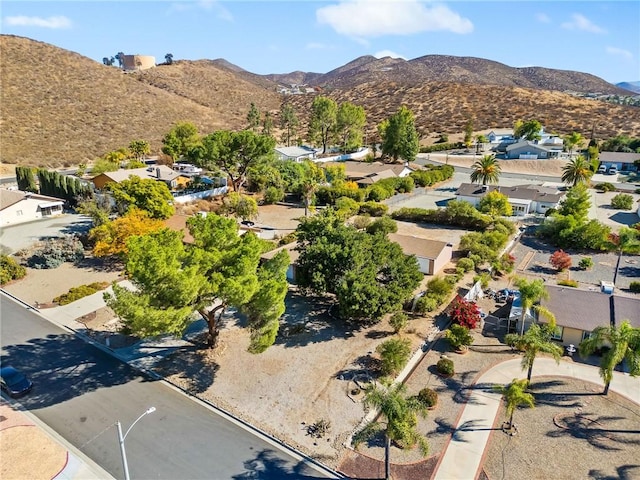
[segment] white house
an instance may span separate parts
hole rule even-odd
[[[523,216],[535,213],[545,213],[550,208],[557,208],[561,200],[566,195],[555,188],[532,185],[525,185],[508,187],[504,187],[493,185],[481,185],[469,183],[462,183],[456,192],[458,199],[466,201],[477,207],[481,199],[488,193],[492,191],[497,191],[507,196],[509,202],[512,207],[514,216]]]
[[[57,198],[33,193],[14,190],[0,189],[0,225],[5,226],[28,222],[42,218],[60,215],[63,213],[64,200]]]
[[[389,240],[399,244],[403,252],[407,255],[415,255],[419,266],[420,272],[426,275],[434,275],[440,272],[444,267],[452,258],[453,245],[450,243],[411,236],[392,233],[388,235]]]
[[[278,147],[274,149],[279,160],[289,160],[293,161],[300,162],[306,159],[312,160],[315,159],[316,153],[314,149],[308,147],[302,146],[294,146],[290,147]]]
[[[605,166],[607,170],[613,166],[617,167],[618,172],[631,172],[639,170],[633,162],[640,161],[640,153],[624,152],[600,152],[599,155],[600,166]]]

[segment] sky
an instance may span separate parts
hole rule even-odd
[[[461,1],[439,2],[420,0],[269,0],[97,1],[21,1],[2,0],[0,7],[0,32],[34,39],[76,52],[99,62],[120,52],[155,56],[157,64],[163,62],[166,54],[171,52],[174,60],[224,59],[255,74],[287,73],[297,71],[326,73],[364,55],[397,57],[408,60],[431,54],[478,57],[497,61],[512,67],[537,66],[590,73],[612,83],[640,80],[640,0],[598,1]]]

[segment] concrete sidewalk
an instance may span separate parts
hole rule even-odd
[[[483,454],[489,440],[501,403],[501,395],[493,391],[493,385],[498,384],[504,385],[509,383],[515,378],[526,378],[526,373],[521,370],[521,359],[518,358],[501,363],[493,367],[480,376],[474,386],[456,425],[456,429],[437,467],[433,480],[475,479],[482,465]],[[570,377],[602,385],[598,367],[576,363],[566,360],[561,360],[559,366],[554,360],[547,358],[537,358],[534,363],[533,376],[561,376]],[[634,378],[625,373],[615,372],[610,389],[640,405],[640,377]]]

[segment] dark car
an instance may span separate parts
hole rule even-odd
[[[12,397],[17,397],[26,393],[32,389],[33,383],[23,374],[13,367],[8,366],[0,368],[0,387]]]

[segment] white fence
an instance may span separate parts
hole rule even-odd
[[[216,188],[210,190],[202,191],[184,195],[174,196],[174,203],[185,203],[200,199],[202,199],[226,194],[228,190],[228,186],[224,186]]]

